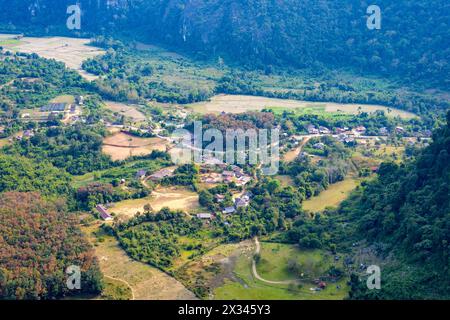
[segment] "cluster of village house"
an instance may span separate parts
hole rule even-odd
[[[125,132],[133,131],[142,134],[151,134],[157,137],[164,138],[168,137],[161,137],[161,135],[167,127],[172,127],[176,129],[182,129],[185,125],[185,120],[188,115],[186,111],[182,110],[177,110],[175,113],[170,115],[167,119],[156,121],[151,121],[147,124],[143,124],[141,123],[139,127],[132,125],[116,124],[106,121],[102,119],[100,120],[106,127],[111,128],[117,128],[122,130]],[[150,116],[148,120],[151,120]],[[168,139],[171,141],[173,139]]]
[[[209,161],[205,161],[207,162],[201,165],[201,181],[205,183],[230,183],[234,182],[237,186],[244,186],[250,182],[253,179],[238,166]],[[143,179],[147,178],[155,183],[165,178],[173,176],[175,168],[171,168],[164,168],[153,173],[147,176],[147,171],[142,169],[136,172],[136,179]],[[225,207],[222,212],[225,214],[232,214],[239,208],[248,206],[252,195],[250,192],[246,192],[234,199],[234,205],[230,207]],[[112,216],[108,212],[107,208],[99,203],[96,208],[101,218],[106,221],[112,220]],[[201,219],[210,219],[214,216],[210,213],[200,213],[195,216]],[[225,200],[225,196],[221,194],[216,194],[215,199],[217,203],[221,203]]]
[[[307,131],[310,135],[332,135],[342,142],[347,143],[355,143],[355,138],[362,137],[366,134],[367,129],[361,125],[354,128],[342,127],[344,128],[338,127],[333,131],[326,127],[322,126],[317,127],[311,124],[306,127]],[[432,133],[430,130],[425,130],[419,133],[412,133],[413,136],[430,137]],[[384,127],[379,129],[378,134],[380,136],[387,136],[391,133],[388,128]],[[402,135],[406,133],[406,130],[400,126],[396,126],[393,131],[395,134]]]
[[[84,96],[75,96],[75,104],[63,103],[50,103],[41,107],[38,112],[36,112],[32,115],[29,113],[22,113],[21,116],[22,120],[44,121],[49,120],[56,116],[63,115],[63,121],[70,121],[72,124],[80,120],[81,111],[81,107],[84,103]],[[24,134],[25,138],[28,135]]]
[[[209,184],[226,183],[226,184],[235,183],[237,187],[242,187],[249,183],[253,179],[249,175],[243,172],[242,168],[235,165],[229,165],[224,163],[212,164],[208,162],[201,166],[201,182]]]
[[[245,193],[241,195],[241,196],[234,199],[234,204],[233,206],[225,207],[222,211],[223,214],[232,214],[236,212],[238,208],[247,207],[249,204],[252,196],[252,192],[245,192]],[[197,213],[196,217],[203,220],[209,220],[213,218],[213,214],[211,213]],[[216,194],[215,196],[215,200],[219,203],[225,201],[225,195],[220,194]]]

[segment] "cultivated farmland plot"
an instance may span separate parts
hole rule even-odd
[[[104,139],[103,144],[102,150],[104,154],[110,155],[113,160],[123,160],[129,157],[134,156],[141,156],[150,154],[153,150],[164,151],[166,150],[167,141],[159,138],[144,138],[136,137],[126,133],[122,132],[118,132]]]
[[[53,59],[64,63],[69,68],[77,71],[81,76],[90,81],[97,79],[99,77],[88,73],[81,68],[83,61],[105,53],[103,50],[89,45],[90,39],[69,38],[63,37],[42,37],[38,38],[32,37],[25,37],[18,41],[12,42],[11,47],[13,50],[26,53],[35,53],[44,58]],[[14,35],[0,35],[0,39],[4,41],[8,40],[13,41]]]
[[[372,113],[378,110],[385,111],[386,114],[392,116],[398,116],[405,119],[409,119],[417,117],[412,113],[379,105],[345,104],[325,102],[312,102],[284,99],[279,99],[256,96],[234,95],[218,95],[213,97],[207,102],[194,103],[189,105],[195,112],[204,113],[218,113],[222,112],[233,113],[241,113],[249,111],[260,111],[266,108],[268,109],[281,110],[285,109],[293,111],[294,110],[302,111],[302,109],[309,111],[322,111],[330,113],[355,114],[362,112]]]
[[[138,122],[144,121],[146,120],[146,116],[136,108],[136,106],[121,103],[110,101],[106,101],[105,104],[106,108],[114,112],[132,119],[133,121]]]

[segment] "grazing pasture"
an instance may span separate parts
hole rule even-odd
[[[340,300],[346,298],[348,291],[347,280],[345,277],[334,283],[329,283],[325,289],[320,291],[311,291],[317,285],[308,280],[303,281],[299,284],[273,284],[264,282],[256,279],[252,273],[252,262],[254,251],[254,246],[241,252],[235,264],[234,273],[238,280],[224,279],[225,284],[219,287],[214,290],[214,298],[220,300],[244,299],[257,300],[263,299],[284,300]],[[265,279],[273,281],[289,281],[299,278],[289,271],[287,267],[289,260],[295,260],[301,267],[303,272],[309,277],[323,274],[334,263],[331,255],[324,251],[319,250],[303,251],[299,249],[294,245],[261,242],[261,257],[260,261],[257,265],[258,274]]]

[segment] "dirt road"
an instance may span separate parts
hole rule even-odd
[[[255,259],[253,257],[252,262],[252,272],[254,277],[259,280],[266,283],[271,284],[279,284],[283,285],[294,284],[300,284],[300,281],[298,280],[275,281],[267,280],[261,277],[257,272]],[[255,255],[260,254],[260,245],[259,241],[257,237],[254,238],[255,242]]]

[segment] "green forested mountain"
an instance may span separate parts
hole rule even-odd
[[[341,67],[378,74],[400,76],[403,80],[426,81],[427,85],[448,88],[450,67],[448,63],[450,52],[448,45],[450,13],[447,0],[422,0],[413,2],[406,0],[382,0],[375,3],[381,8],[382,18],[381,30],[369,30],[366,25],[369,2],[356,0],[333,1],[329,0],[296,0],[280,1],[258,0],[243,1],[237,0],[134,0],[118,0],[114,1],[98,0],[80,0],[83,12],[82,27],[78,34],[117,34],[118,30],[125,35],[137,36],[142,40],[153,40],[210,58],[223,56],[270,70],[270,65],[287,65],[297,67]],[[0,0],[0,23],[4,29],[44,33],[49,32],[68,32],[65,27],[67,6],[74,4],[67,0]]]
[[[382,269],[382,290],[367,291],[364,283],[353,282],[352,298],[414,299],[433,298],[449,298],[450,286],[450,165],[450,112],[447,117],[447,125],[434,134],[434,142],[422,152],[416,161],[400,165],[389,163],[384,164],[380,167],[379,176],[375,181],[368,183],[343,204],[339,212],[350,217],[350,221],[356,225],[356,236],[376,245],[378,254],[384,258],[385,265]]]

